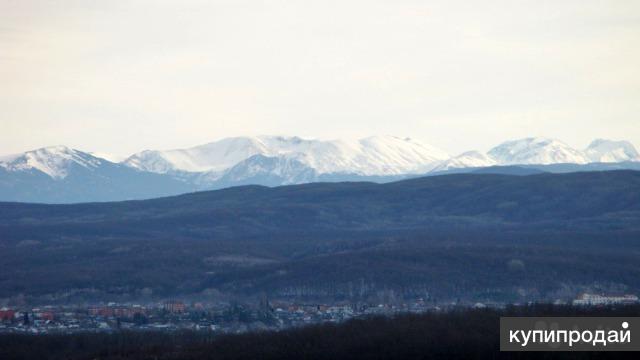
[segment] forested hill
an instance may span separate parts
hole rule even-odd
[[[363,183],[321,183],[276,187],[247,186],[141,201],[56,205],[0,203],[0,298],[23,294],[67,296],[89,291],[92,297],[135,296],[144,292],[168,297],[176,294],[229,293],[250,295],[264,292],[280,296],[306,296],[365,297],[395,288],[396,294],[437,294],[441,297],[498,298],[532,300],[557,296],[561,288],[566,297],[590,289],[640,290],[640,173],[632,170],[519,176],[488,174],[465,174],[425,177],[385,184]]]
[[[547,173],[525,176],[515,176],[491,174],[462,174],[426,177],[384,184],[350,182],[344,183],[318,183],[270,188],[259,186],[245,186],[149,200],[106,203],[93,203],[66,205],[48,205],[13,203],[0,203],[0,223],[2,233],[11,238],[15,230],[42,226],[53,227],[66,231],[76,228],[101,230],[114,226],[121,232],[134,225],[138,232],[150,225],[150,231],[175,226],[176,231],[191,225],[214,232],[225,228],[247,225],[256,230],[273,231],[300,229],[361,229],[405,227],[421,227],[433,221],[475,218],[476,222],[507,223],[564,222],[579,219],[616,216],[611,221],[635,218],[640,210],[640,171],[609,171],[560,174]]]

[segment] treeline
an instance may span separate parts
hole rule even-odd
[[[212,333],[181,332],[171,333],[125,332],[102,334],[48,335],[44,336],[26,335],[0,335],[0,359],[101,359],[110,360],[133,359],[156,359],[163,360],[186,359],[513,359],[570,359],[637,358],[634,353],[610,353],[588,352],[559,353],[499,353],[498,325],[500,316],[640,316],[640,306],[633,306],[592,309],[545,305],[535,305],[526,307],[510,307],[502,311],[462,309],[444,313],[433,313],[417,315],[403,315],[392,318],[382,317],[354,320],[341,324],[327,324],[276,332],[267,332],[219,336]]]
[[[232,240],[212,239],[207,241],[154,239],[142,240],[133,238],[98,241],[87,238],[76,242],[66,239],[16,246],[3,246],[0,238],[0,298],[9,298],[24,294],[29,302],[49,302],[51,298],[67,303],[102,300],[109,301],[147,301],[150,295],[160,298],[206,295],[205,289],[240,297],[266,293],[272,298],[288,296],[318,298],[326,297],[330,300],[379,301],[375,297],[381,292],[391,290],[401,297],[412,299],[428,294],[442,300],[457,299],[485,302],[490,301],[514,302],[568,300],[583,292],[618,292],[608,287],[619,285],[628,293],[640,293],[640,231],[587,233],[528,230],[457,229],[433,231],[325,233],[293,235],[289,234]],[[555,294],[567,286],[571,286],[571,293]]]

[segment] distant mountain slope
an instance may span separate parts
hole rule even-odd
[[[599,162],[612,163],[634,161],[640,161],[640,155],[633,145],[626,141],[614,141],[601,139],[597,139],[592,142],[585,151],[590,160],[594,162]]]
[[[53,146],[30,151],[16,155],[0,158],[0,167],[13,172],[37,170],[55,179],[64,179],[72,167],[82,167],[89,170],[97,168],[107,161],[79,151],[63,146]]]
[[[499,164],[504,165],[531,164],[575,163],[578,164],[584,164],[589,162],[588,157],[582,152],[572,148],[566,144],[558,140],[543,138],[528,138],[512,141],[508,141],[495,147],[488,152],[488,155]]]
[[[249,184],[274,186],[315,182],[360,181],[387,182],[416,176],[474,172],[483,167],[492,173],[509,173],[502,167],[528,167],[547,172],[590,171],[621,169],[637,169],[640,157],[632,144],[624,141],[594,140],[586,150],[575,149],[557,140],[544,138],[528,138],[506,142],[485,153],[472,151],[453,157],[438,149],[411,139],[388,136],[375,136],[353,141],[303,139],[298,137],[259,136],[229,138],[192,148],[164,151],[149,150],[132,155],[119,164],[98,156],[61,146],[38,149],[15,155],[0,157],[0,200],[67,203],[74,202],[127,200],[171,195],[200,190],[216,189]],[[527,170],[519,173],[530,174],[534,172]]]
[[[258,138],[244,137],[228,138],[215,142],[187,149],[179,149],[166,151],[148,150],[133,155],[124,161],[124,164],[140,170],[158,173],[165,173],[173,171],[198,172],[205,172],[210,171],[219,172],[231,167],[244,160],[256,154],[265,154],[270,151],[265,144]]]
[[[129,199],[150,198],[193,191],[195,187],[175,179],[151,173],[137,171],[121,164],[117,164],[80,151],[61,146],[33,150],[20,155],[3,158],[0,162],[0,200],[9,201],[63,203],[97,201],[110,201],[114,199]]]
[[[223,188],[233,186],[256,184],[268,186],[273,186],[315,182],[318,175],[315,170],[296,158],[283,156],[277,157],[270,157],[262,155],[254,155],[247,159],[243,160],[226,171],[221,177],[210,185],[215,188]]]
[[[190,293],[274,294],[280,296],[361,298],[393,290],[397,296],[420,296],[527,299],[551,296],[564,287],[577,291],[592,286],[621,286],[640,291],[640,245],[636,241],[640,233],[640,171],[613,171],[519,176],[492,174],[465,174],[424,177],[385,184],[365,183],[319,183],[278,187],[247,186],[141,201],[63,205],[0,203],[0,298],[21,293],[54,296],[135,296],[145,288],[163,296]],[[527,271],[508,267],[515,260]]]
[[[76,216],[81,214],[95,221],[115,213],[123,222],[116,226],[123,228],[129,221],[178,218],[186,224],[200,224],[207,227],[226,222],[226,215],[232,210],[234,217],[228,226],[246,221],[254,222],[256,230],[260,228],[277,230],[289,215],[297,220],[289,224],[292,228],[299,227],[303,229],[347,227],[352,229],[376,227],[390,229],[396,226],[423,226],[426,219],[453,216],[481,216],[500,222],[514,221],[528,223],[551,220],[604,216],[618,212],[640,211],[640,171],[607,171],[559,174],[544,173],[526,176],[516,176],[497,174],[460,174],[424,177],[382,184],[362,182],[318,183],[270,188],[261,186],[244,186],[141,201],[67,205],[8,204],[0,203],[0,224],[10,225],[10,219],[31,218],[30,210],[37,211],[39,221],[48,222],[50,217],[61,222],[68,215],[68,221],[77,222]],[[294,211],[297,207],[305,210],[299,213]],[[203,221],[203,216],[210,217],[210,221]]]
[[[433,168],[431,172],[437,172],[449,170],[453,169],[466,168],[473,168],[493,166],[498,164],[498,162],[492,158],[485,154],[481,153],[477,151],[469,151],[457,156],[451,158],[447,160],[442,162]]]
[[[600,139],[595,140],[584,150],[575,149],[557,139],[543,138],[524,138],[505,142],[493,148],[486,154],[475,151],[467,152],[442,162],[433,169],[434,172],[439,172],[457,169],[487,167],[491,166],[532,165],[539,166],[561,164],[575,164],[579,165],[595,163],[619,163],[622,167],[634,162],[640,162],[640,156],[634,146],[626,141],[616,141]],[[587,172],[593,167],[584,167]]]
[[[161,173],[173,171],[199,172],[208,171],[221,172],[255,155],[262,155],[268,157],[279,157],[294,158],[319,173],[353,173],[363,175],[389,175],[425,171],[431,164],[449,158],[445,152],[428,145],[408,139],[402,139],[390,136],[379,136],[366,138],[356,141],[332,140],[310,140],[297,137],[261,136],[229,138],[189,149],[164,151],[147,151],[131,156],[124,164],[143,170]]]

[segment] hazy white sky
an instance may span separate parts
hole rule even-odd
[[[234,135],[278,134],[325,138],[350,138],[378,134],[409,136],[438,146],[454,154],[469,149],[485,150],[503,140],[528,136],[547,136],[561,139],[574,146],[583,147],[594,137],[630,140],[640,147],[640,0],[558,0],[410,1],[342,0],[304,1],[228,1],[88,0],[66,1],[0,0],[0,155],[60,143],[84,150],[126,154],[148,148],[159,149],[191,146]]]

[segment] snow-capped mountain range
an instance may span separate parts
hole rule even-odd
[[[559,140],[544,138],[528,138],[504,142],[485,153],[471,151],[452,157],[444,151],[412,139],[389,136],[375,136],[353,141],[304,139],[298,137],[258,136],[229,138],[186,149],[141,151],[117,163],[95,153],[88,153],[62,146],[49,147],[9,156],[0,157],[0,200],[55,202],[117,200],[176,194],[181,192],[228,187],[236,185],[255,184],[272,186],[320,181],[368,180],[375,181],[387,181],[415,175],[438,174],[448,171],[510,165],[533,165],[614,163],[626,168],[640,166],[640,155],[632,144],[626,141],[595,140],[585,149],[575,149]],[[600,169],[592,166],[588,169]]]
[[[62,179],[66,177],[72,167],[79,166],[90,169],[99,167],[105,160],[80,151],[70,149],[64,146],[54,146],[30,151],[20,154],[11,155],[0,157],[0,167],[12,172],[29,171],[39,171],[49,176],[53,179]]]
[[[220,173],[256,155],[296,160],[320,173],[354,173],[364,175],[395,175],[428,171],[433,164],[449,158],[448,153],[429,145],[423,144],[408,138],[404,139],[390,136],[374,136],[355,141],[335,140],[329,141],[304,139],[297,137],[259,136],[257,137],[234,137],[191,148],[165,151],[144,151],[133,155],[124,161],[125,164],[140,170],[161,173],[176,171]]]

